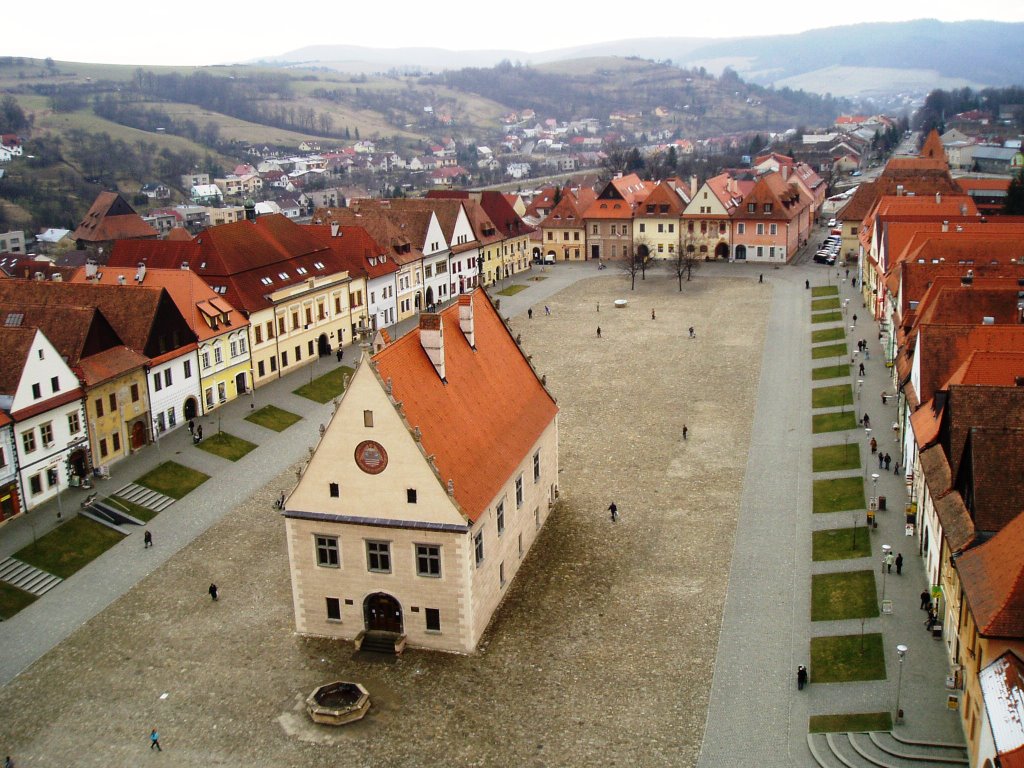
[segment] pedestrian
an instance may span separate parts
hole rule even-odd
[[[887,471],[890,468],[892,460],[890,454],[886,453],[884,457],[884,467]]]
[[[283,509],[285,504],[285,492],[281,490],[279,497],[277,501],[277,509]]]
[[[891,551],[885,555],[884,560],[884,564],[886,567],[888,573],[892,573],[892,567],[895,562],[895,557]]]
[[[899,475],[899,463],[898,458],[894,463],[894,475]]]
[[[203,439],[203,429],[201,424],[196,426],[196,432],[197,436],[200,441]]]
[[[532,319],[533,313],[532,307],[530,308],[528,308],[528,319]]]
[[[851,284],[853,288],[857,288],[857,279],[855,276],[851,278]]]
[[[880,452],[878,454],[878,459],[879,469],[883,469],[884,467],[884,454]],[[874,440],[874,438],[871,439]]]
[[[870,428],[870,420],[869,416],[866,412],[863,417],[863,423],[865,428]],[[200,437],[201,435],[201,430],[200,432]]]
[[[602,335],[600,326],[597,326],[597,332],[596,330],[597,338],[601,338]]]
[[[864,376],[865,374],[865,369],[864,364],[863,362],[859,364],[859,376]]]
[[[10,756],[6,756],[4,764],[4,768],[15,768],[15,762]]]
[[[545,315],[550,316],[551,313],[548,305],[545,305]]]
[[[695,328],[691,325],[688,330],[689,334],[689,338],[693,339],[694,337],[695,339]]]
[[[610,516],[612,523],[617,522],[618,518],[617,506],[613,501],[608,508],[610,512]]]
[[[597,302],[596,306],[596,310],[599,314],[600,310],[600,302]]]
[[[803,664],[798,666],[797,678],[798,690],[802,690],[808,681],[808,676],[806,668]]]
[[[339,344],[338,347],[336,355],[337,357],[337,362],[342,362],[343,356],[343,348],[341,344]]]
[[[873,455],[877,452],[877,442],[876,438],[872,437],[869,443],[871,451]]]
[[[651,315],[651,319],[654,320],[656,319],[656,314],[655,309],[652,308]]]
[[[850,271],[849,268],[846,268],[845,273],[845,277],[847,277],[848,279]]]
[[[897,575],[901,575],[902,571],[903,563],[903,557],[901,553],[898,553],[895,559],[895,563],[897,572]]]
[[[887,394],[884,390],[881,394],[881,400],[883,405],[887,405]]]
[[[208,589],[208,591],[211,597],[212,601],[218,601],[218,588],[215,583],[211,583]]]
[[[808,289],[808,291],[810,287],[809,284],[809,280],[805,280],[805,289]]]
[[[153,546],[152,534],[148,529],[144,533],[144,548],[149,548]]]
[[[937,622],[937,615],[934,607],[929,607],[928,612],[928,616],[925,623],[926,629],[927,631],[931,631],[933,627]]]
[[[155,748],[158,751],[162,751],[159,741],[159,735],[157,730],[153,728],[149,736],[151,744],[150,747],[151,750]]]
[[[187,425],[190,434],[194,434],[195,430],[195,423],[193,419],[189,419]]]
[[[930,594],[927,590],[923,590],[920,594],[920,609],[925,610],[929,609],[930,603]]]
[[[854,313],[852,317],[853,323],[853,325],[856,325],[857,319],[857,315],[855,314]]]
[[[688,434],[688,429],[687,425],[683,425],[682,433],[684,441],[687,440]]]
[[[759,275],[759,283],[763,283],[763,273],[762,273],[760,274]]]

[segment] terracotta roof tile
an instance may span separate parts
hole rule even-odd
[[[32,344],[38,331],[35,327],[10,327],[0,324],[0,394],[13,396],[16,392]]]
[[[965,598],[980,634],[987,637],[1024,637],[1024,516],[1019,514],[990,540],[961,554],[956,564]]]
[[[391,379],[394,399],[402,402],[408,424],[421,429],[423,449],[434,456],[441,478],[453,480],[456,500],[473,522],[481,515],[557,414],[558,409],[485,294],[480,289],[473,293],[476,350],[470,348],[459,326],[459,304],[453,305],[438,315],[443,323],[446,383],[441,381],[421,345],[418,328],[383,349],[373,359],[382,379]],[[480,471],[480,456],[487,456],[487,472]],[[494,402],[502,402],[502,408],[494,408]]]
[[[82,221],[71,235],[72,239],[95,243],[116,240],[136,238],[157,238],[158,232],[143,220],[117,192],[101,192],[98,196]]]
[[[957,476],[954,484],[966,501],[977,531],[991,535],[1001,530],[1024,509],[1024,428],[1017,426],[1020,422],[1007,421],[996,426],[972,426],[968,432]]]
[[[149,362],[148,358],[130,349],[124,345],[120,345],[82,359],[75,368],[76,372],[87,388],[92,387],[136,369],[140,368]]]

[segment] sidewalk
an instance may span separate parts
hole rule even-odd
[[[898,642],[910,647],[903,668],[900,704],[907,716],[898,731],[908,737],[962,743],[958,714],[946,709],[945,677],[947,670],[943,644],[926,633],[917,595],[926,586],[923,565],[912,542],[904,537],[904,476],[878,470],[861,428],[845,433],[861,447],[866,499],[872,495],[871,472],[878,472],[877,490],[887,498],[888,511],[878,513],[871,558],[823,563],[811,562],[811,530],[851,526],[855,513],[863,536],[865,512],[812,513],[812,447],[843,442],[843,432],[811,434],[811,387],[850,381],[856,394],[857,376],[812,383],[810,369],[833,361],[811,359],[811,295],[803,285],[835,285],[844,272],[812,263],[770,273],[774,294],[763,359],[760,386],[705,731],[698,765],[702,768],[747,764],[753,754],[761,767],[815,766],[805,742],[810,714],[894,711],[898,672],[895,647]],[[886,599],[893,600],[893,613],[864,621],[864,633],[882,632],[887,672],[886,680],[865,683],[813,684],[803,691],[796,690],[796,666],[810,663],[810,637],[861,632],[861,621],[810,622],[811,577],[812,573],[873,569],[881,593],[881,543],[888,543],[904,556],[903,575],[885,575]],[[856,339],[867,338],[870,352],[860,398],[853,406],[870,414],[879,449],[903,463],[890,428],[895,415],[895,398],[882,407],[880,393],[893,391],[875,329],[847,280],[840,288],[840,300],[849,298],[848,317],[859,314],[857,328],[845,321],[849,349],[856,350]]]

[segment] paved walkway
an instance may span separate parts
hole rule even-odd
[[[836,270],[812,264],[772,272],[773,305],[766,339],[758,401],[703,745],[698,765],[702,768],[746,764],[754,754],[760,767],[814,766],[805,741],[810,714],[894,711],[898,673],[895,646],[901,642],[909,647],[902,675],[901,702],[907,721],[896,728],[907,737],[938,741],[963,742],[957,714],[946,709],[944,644],[925,633],[918,595],[926,585],[923,565],[910,538],[904,538],[904,476],[878,469],[877,457],[871,456],[863,428],[847,431],[848,440],[860,446],[866,498],[872,494],[871,473],[878,473],[877,491],[887,497],[888,511],[878,513],[878,528],[871,533],[873,557],[827,563],[812,563],[810,530],[865,525],[865,511],[812,514],[812,447],[842,443],[845,432],[811,434],[810,404],[812,386],[850,382],[857,391],[856,376],[812,383],[810,368],[835,363],[835,359],[811,360],[811,295],[803,285],[837,284]],[[861,621],[810,622],[811,573],[875,569],[879,594],[884,580],[879,568],[882,542],[904,555],[903,575],[885,574],[886,599],[893,600],[894,613],[865,621],[864,633],[882,632],[887,672],[886,680],[866,683],[814,684],[798,693],[795,683],[797,665],[810,665],[809,637],[860,633]],[[883,407],[879,393],[893,389],[874,327],[847,280],[840,289],[840,299],[850,299],[845,325],[849,347],[855,350],[857,338],[867,338],[870,354],[859,399],[853,408],[869,413],[880,450],[903,462],[890,427],[895,417],[895,398]],[[849,329],[854,312],[860,315],[857,327]],[[813,330],[840,324],[813,324]],[[853,471],[820,476],[850,476]]]

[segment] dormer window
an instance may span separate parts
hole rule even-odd
[[[748,203],[747,209],[748,213],[755,213],[756,211],[756,203]]]
[[[259,281],[264,285],[271,285],[273,280],[269,277],[264,277]]]
[[[313,266],[317,269],[321,270],[325,268],[324,264],[321,262],[314,262]]]
[[[772,213],[773,207],[772,203],[764,203],[763,207],[764,213],[768,214]]]
[[[302,267],[296,267],[296,272],[301,275],[303,275],[307,274],[307,272],[306,268]]]
[[[280,279],[285,280],[289,279],[289,276],[287,272],[280,272],[278,276]]]

